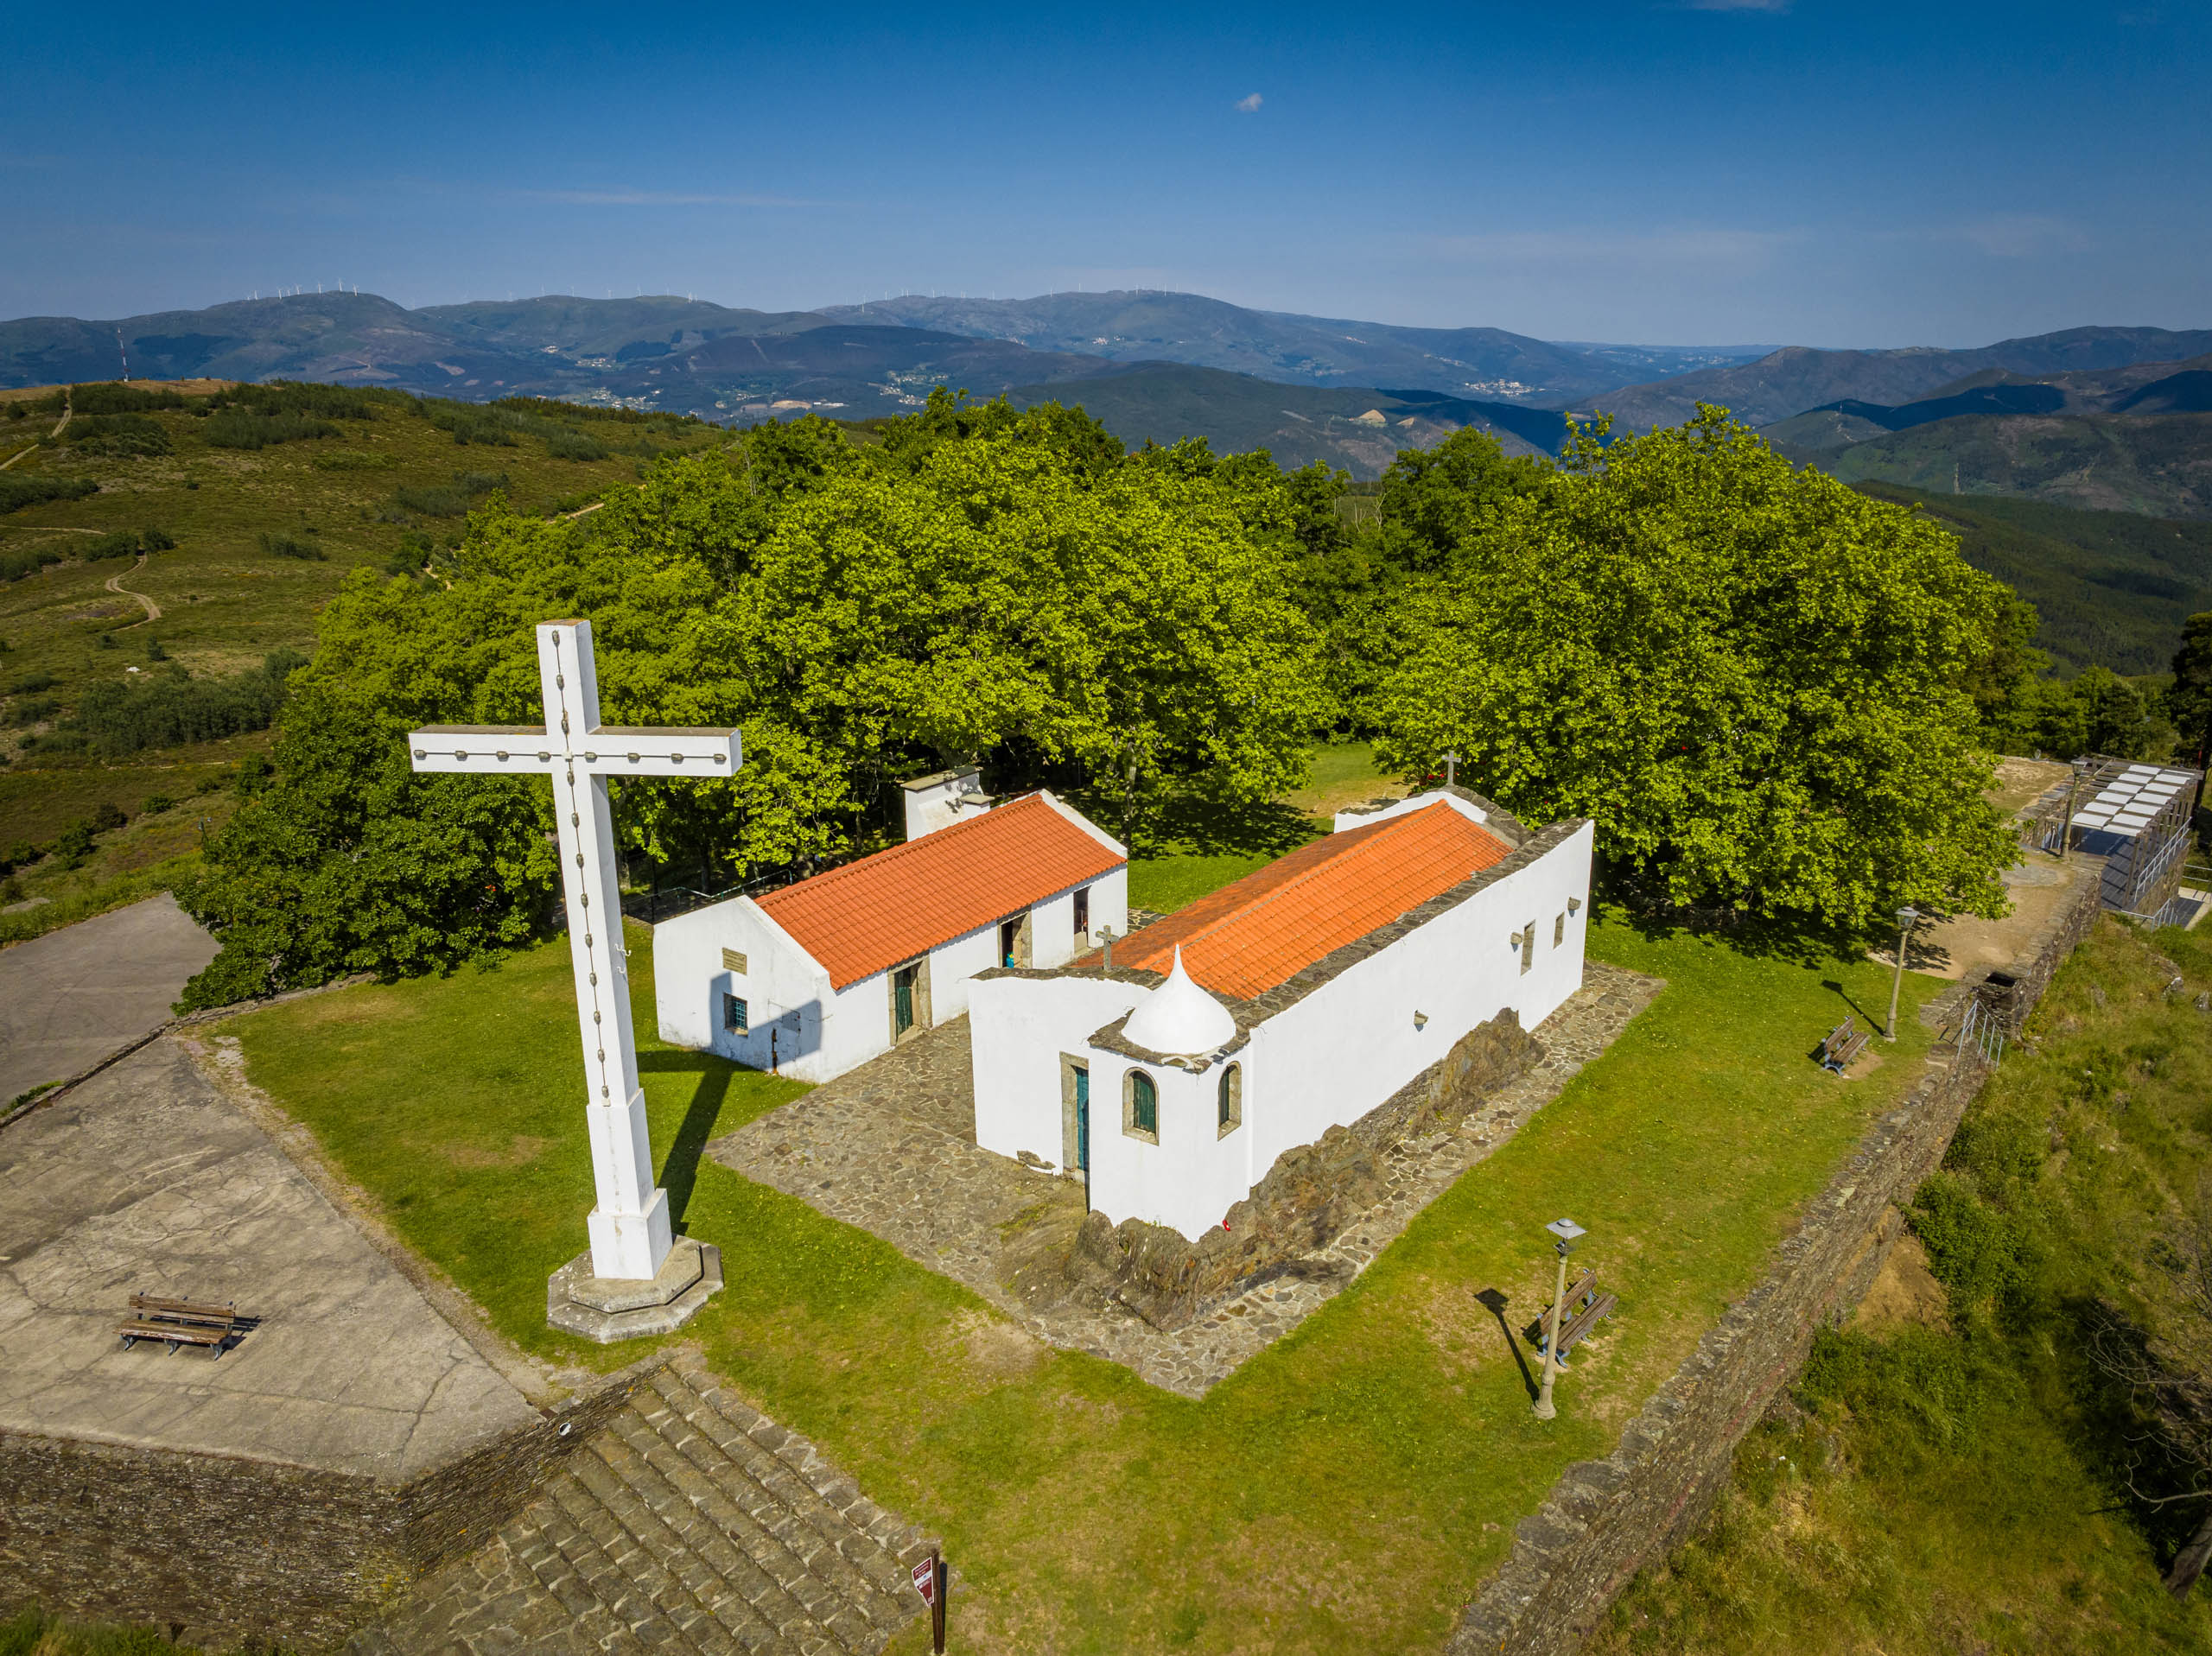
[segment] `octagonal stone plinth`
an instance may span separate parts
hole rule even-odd
[[[720,1249],[685,1236],[676,1240],[658,1274],[649,1279],[602,1278],[593,1274],[588,1250],[562,1267],[549,1278],[548,1316],[550,1325],[602,1344],[670,1332],[684,1324],[723,1284]]]

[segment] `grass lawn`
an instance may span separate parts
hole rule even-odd
[[[1853,1329],[1824,1340],[1796,1389],[1805,1414],[1762,1424],[1738,1450],[1734,1482],[1701,1535],[1635,1583],[1590,1648],[1602,1656],[1753,1656],[1770,1651],[1926,1656],[1960,1650],[2054,1653],[2212,1649],[2212,1602],[2202,1583],[2181,1603],[2164,1591],[2159,1574],[2204,1514],[2202,1503],[2151,1504],[2203,1479],[2161,1458],[2084,1358],[2080,1307],[2094,1297],[2114,1302],[2152,1329],[2177,1301],[2171,1242],[2212,1170],[2212,1041],[2194,997],[2212,986],[2212,938],[2170,931],[2141,936],[2107,918],[2061,971],[2030,1027],[1969,1110],[1932,1190],[1971,1189],[1996,1240],[1986,1256],[2019,1261],[2001,1316],[1971,1256],[1946,1257],[1939,1228],[1921,1295],[1872,1295]],[[2188,993],[2164,993],[2177,965]]]
[[[1911,1019],[1885,1066],[1859,1083],[1827,1077],[1805,1055],[1847,1009],[1883,1005],[1888,982],[1868,961],[1790,964],[1682,935],[1647,937],[1613,920],[1592,928],[1593,955],[1668,978],[1670,989],[1561,1099],[1430,1208],[1356,1285],[1198,1403],[1154,1389],[1112,1363],[1032,1345],[970,1293],[865,1234],[702,1158],[702,1145],[796,1094],[798,1086],[647,1041],[641,1056],[655,1140],[680,1226],[722,1247],[729,1285],[683,1336],[772,1414],[815,1437],[886,1505],[942,1533],[968,1587],[955,1598],[954,1638],[962,1650],[1372,1652],[1434,1648],[1523,1517],[1569,1462],[1607,1453],[1627,1419],[1761,1264],[1871,1118],[1918,1075],[1926,1036]],[[583,1083],[564,945],[440,979],[339,991],[232,1019],[251,1072],[385,1209],[398,1232],[474,1296],[507,1336],[533,1352],[611,1369],[644,1349],[592,1348],[544,1326],[543,1279],[581,1247],[592,1188],[578,1105]],[[1560,1418],[1536,1424],[1507,1329],[1535,1317],[1550,1285],[1542,1223],[1565,1211],[1591,1228],[1586,1253],[1623,1296],[1609,1329],[1560,1385]],[[652,1028],[649,938],[632,933],[632,989],[642,1029]],[[1909,978],[1908,1008],[1943,986]]]

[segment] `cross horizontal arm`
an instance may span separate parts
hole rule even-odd
[[[559,742],[542,726],[433,726],[412,731],[407,739],[414,770],[425,772],[504,772],[534,774],[550,774],[562,758]]]
[[[741,764],[741,736],[736,729],[601,726],[574,740],[576,758],[584,770],[608,777],[644,776],[720,778],[730,776]]]

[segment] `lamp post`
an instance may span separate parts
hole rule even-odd
[[[1544,1227],[1554,1237],[1557,1267],[1555,1291],[1548,1320],[1539,1393],[1532,1407],[1535,1417],[1544,1421],[1554,1418],[1556,1412],[1553,1400],[1554,1380],[1558,1364],[1558,1338],[1563,1318],[1567,1256],[1576,1240],[1587,1233],[1570,1219],[1563,1217]]]
[[[1900,930],[1892,990],[1885,1035],[1885,1041],[1894,1042],[1897,1037],[1897,1025],[1902,980],[1909,936],[1913,926],[1921,917],[1916,909],[1909,905],[1897,910]]]

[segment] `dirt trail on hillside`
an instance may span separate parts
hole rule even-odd
[[[122,585],[126,575],[135,574],[147,566],[149,555],[142,550],[131,568],[110,578],[105,584],[108,591],[135,599],[147,612],[144,619],[128,627],[114,629],[118,631],[135,630],[160,619],[163,610],[149,597]]]

